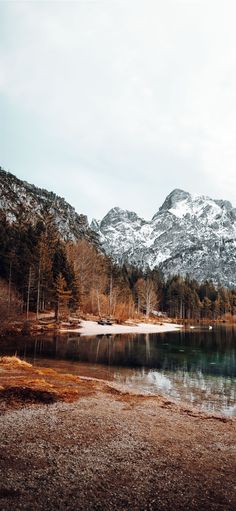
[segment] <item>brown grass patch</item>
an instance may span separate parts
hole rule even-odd
[[[37,369],[36,372],[41,375],[50,376],[54,376],[58,373],[53,369],[49,368],[39,368],[41,369]]]
[[[11,386],[4,389],[0,392],[0,398],[1,398],[10,402],[9,404],[17,404],[17,402],[32,403],[52,403],[57,401],[57,395],[55,392],[51,391],[34,388],[26,386],[25,387]]]
[[[16,357],[0,357],[0,407],[2,403],[4,410],[7,407],[17,407],[37,403],[43,403],[48,404],[59,400],[63,400],[69,402],[75,401],[81,397],[90,395],[95,392],[97,385],[91,381],[84,381],[78,376],[68,374],[60,373],[53,369],[47,368],[36,368],[30,364]]]
[[[15,356],[2,356],[4,357],[0,357],[0,365],[2,365],[7,369],[15,368],[28,369],[32,369],[32,365],[23,360],[22,360]]]

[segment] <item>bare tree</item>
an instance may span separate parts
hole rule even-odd
[[[146,311],[146,316],[149,317],[151,311],[157,306],[158,300],[157,295],[156,288],[152,280],[150,279],[144,279],[142,278],[137,281],[136,285],[136,289],[138,300],[139,306]]]
[[[85,240],[81,240],[75,244],[73,242],[67,246],[67,255],[69,260],[72,265],[77,281],[80,300],[80,306],[84,309],[88,309],[92,312],[101,315],[104,311],[104,296],[108,278],[107,273],[107,265],[105,257],[93,246]]]

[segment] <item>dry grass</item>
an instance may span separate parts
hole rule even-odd
[[[31,404],[36,403],[52,403],[58,400],[55,392],[40,389],[29,386],[20,387],[18,386],[11,386],[3,389],[0,395],[0,399],[7,400],[9,404],[14,406],[14,407],[23,403],[27,403]]]
[[[0,366],[4,366],[5,369],[21,368],[22,369],[32,369],[32,365],[23,360],[22,360],[15,356],[2,356],[4,357],[0,357]]]
[[[0,387],[0,401],[9,404],[9,406],[17,406],[22,403],[33,403],[37,402],[44,403],[50,403],[55,402],[58,398],[57,392],[54,388],[53,384],[43,378],[37,377],[40,376],[39,371],[35,370],[32,365],[23,360],[22,360],[15,356],[11,357],[0,357],[0,366],[1,370],[0,377],[1,386]]]
[[[12,408],[18,408],[22,406],[37,403],[52,403],[56,401],[62,401],[72,402],[83,396],[88,396],[95,392],[95,388],[100,384],[89,380],[82,380],[80,377],[68,374],[59,373],[53,369],[47,368],[36,368],[23,360],[14,356],[12,357],[0,357],[0,409]]]

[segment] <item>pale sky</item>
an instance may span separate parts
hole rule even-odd
[[[100,219],[113,206],[133,210],[147,219],[152,217],[172,189],[181,188],[190,192],[229,200],[236,205],[236,0],[140,0],[28,1],[9,1],[0,1],[0,165],[23,179],[64,196],[78,211]]]

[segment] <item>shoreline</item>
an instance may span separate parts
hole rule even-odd
[[[203,326],[211,327],[224,324],[226,326],[235,327],[236,323],[220,320],[203,320],[199,321],[193,320],[181,320],[168,318],[165,320],[145,322],[145,318],[142,320],[132,320],[119,324],[114,322],[112,325],[98,325],[98,318],[88,319],[81,319],[78,317],[77,326],[67,325],[68,323],[63,321],[58,323],[55,322],[55,316],[50,312],[39,315],[39,321],[33,313],[27,321],[23,316],[8,323],[1,328],[0,325],[0,338],[5,336],[24,335],[28,335],[33,336],[41,334],[48,334],[55,333],[59,334],[72,333],[80,334],[82,336],[91,336],[125,334],[146,334],[172,332],[188,328],[197,328]]]
[[[103,509],[107,511],[169,511],[173,509],[195,511],[206,509],[210,511],[232,511],[236,505],[235,486],[235,472],[236,468],[235,449],[236,420],[208,414],[189,407],[184,403],[178,404],[160,396],[145,396],[128,393],[105,381],[76,377],[72,375],[59,373],[51,369],[36,368],[23,361],[7,357],[1,364],[0,388],[7,388],[5,395],[8,405],[0,414],[1,486],[0,491],[1,504],[6,511],[19,508],[25,511],[55,511],[59,509],[69,511],[91,511]]]
[[[141,334],[162,333],[180,330],[183,326],[178,324],[163,322],[162,324],[146,323],[137,323],[133,325],[120,325],[116,324],[110,325],[100,325],[95,321],[81,320],[81,327],[74,329],[60,328],[60,333],[67,333],[69,332],[78,333],[82,336],[112,335],[121,334]]]
[[[75,402],[83,396],[96,392],[115,395],[121,399],[125,398],[143,401],[155,401],[165,407],[184,414],[201,417],[206,419],[219,420],[223,422],[236,422],[236,416],[203,410],[187,401],[183,400],[176,400],[169,396],[161,394],[143,392],[137,389],[131,389],[124,383],[120,383],[102,378],[91,376],[75,375],[71,373],[61,371],[60,369],[34,365],[16,356],[4,356],[0,358],[0,416],[5,407],[1,408],[1,404],[5,403],[6,406],[5,411],[17,408],[21,409],[36,403],[45,405],[46,404],[58,402]]]
[[[186,400],[177,400],[167,395],[153,393],[142,391],[138,389],[131,389],[128,385],[103,378],[91,376],[77,375],[67,372],[61,371],[60,368],[54,368],[37,365],[30,363],[19,357],[10,355],[0,357],[0,416],[2,411],[6,411],[17,408],[23,408],[36,403],[41,404],[45,404],[57,402],[74,402],[81,398],[81,394],[90,394],[91,389],[95,392],[100,392],[117,395],[123,398],[146,400],[153,400],[167,407],[185,414],[226,422],[232,421],[236,423],[236,416],[212,411],[202,410],[196,404],[195,406]]]

